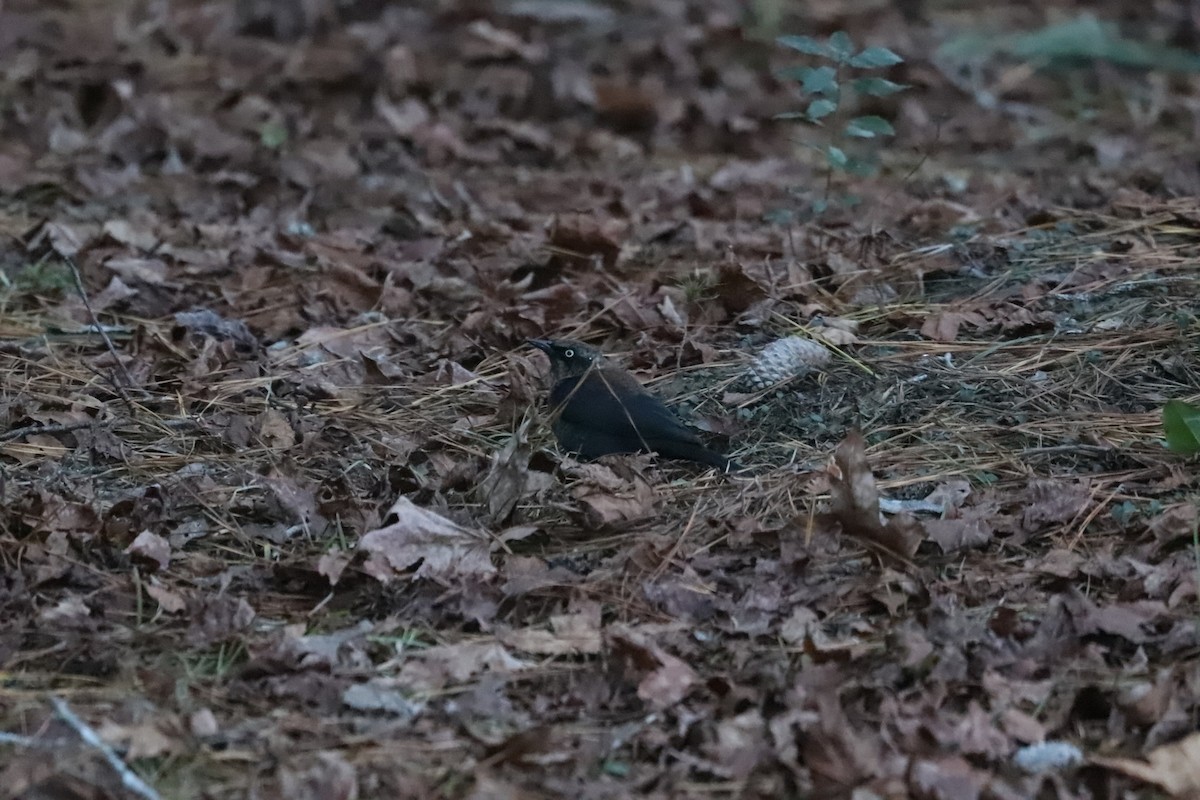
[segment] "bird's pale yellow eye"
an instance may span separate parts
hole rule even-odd
[[[572,349],[568,349],[564,351],[564,356],[569,359],[575,357],[575,351]]]

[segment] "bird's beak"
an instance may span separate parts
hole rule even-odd
[[[549,340],[537,339],[527,340],[527,344],[533,346],[549,355],[552,351],[552,345]]]

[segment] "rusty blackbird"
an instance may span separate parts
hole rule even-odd
[[[573,340],[529,340],[530,344],[546,353],[551,363],[550,409],[554,417],[552,430],[563,449],[589,460],[606,454],[640,452],[654,452],[663,457],[689,460],[713,466],[723,471],[740,469],[739,464],[707,447],[658,399],[647,391],[632,374],[622,368],[606,364],[603,354],[592,346]]]

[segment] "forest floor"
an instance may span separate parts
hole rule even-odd
[[[8,0],[0,9],[0,798],[331,798],[1042,798],[1197,797],[1200,787],[1200,617],[1195,464],[1163,447],[1162,405],[1200,395],[1200,169],[1199,21],[1188,4],[1064,3],[818,2],[802,17],[769,0],[310,2]],[[639,454],[580,463],[557,450],[543,402],[546,358],[523,342],[532,337],[584,338],[620,361],[747,470],[735,476]],[[818,63],[775,39],[838,33],[904,58],[877,74],[908,88],[843,106],[822,128],[777,118],[810,102],[783,69]],[[849,115],[880,116],[897,133],[856,142],[880,169],[866,178],[829,169],[821,148]],[[789,336],[821,342],[826,363],[758,389],[745,376],[766,345]]]

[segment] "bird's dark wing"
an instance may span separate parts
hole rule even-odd
[[[711,465],[723,471],[741,468],[727,457],[707,448],[662,402],[645,390],[633,376],[623,370],[602,368],[559,380],[550,391],[550,406],[554,416],[553,429],[562,448],[586,459],[594,459],[608,454],[650,451],[668,458],[685,459]]]
[[[649,393],[627,373],[605,370],[595,370],[584,375],[580,386],[578,377],[562,380],[552,389],[550,401],[561,422],[578,429],[590,431],[609,440],[621,441],[624,452],[655,448],[654,442],[700,443],[698,437],[681,423],[678,419],[660,400]]]

